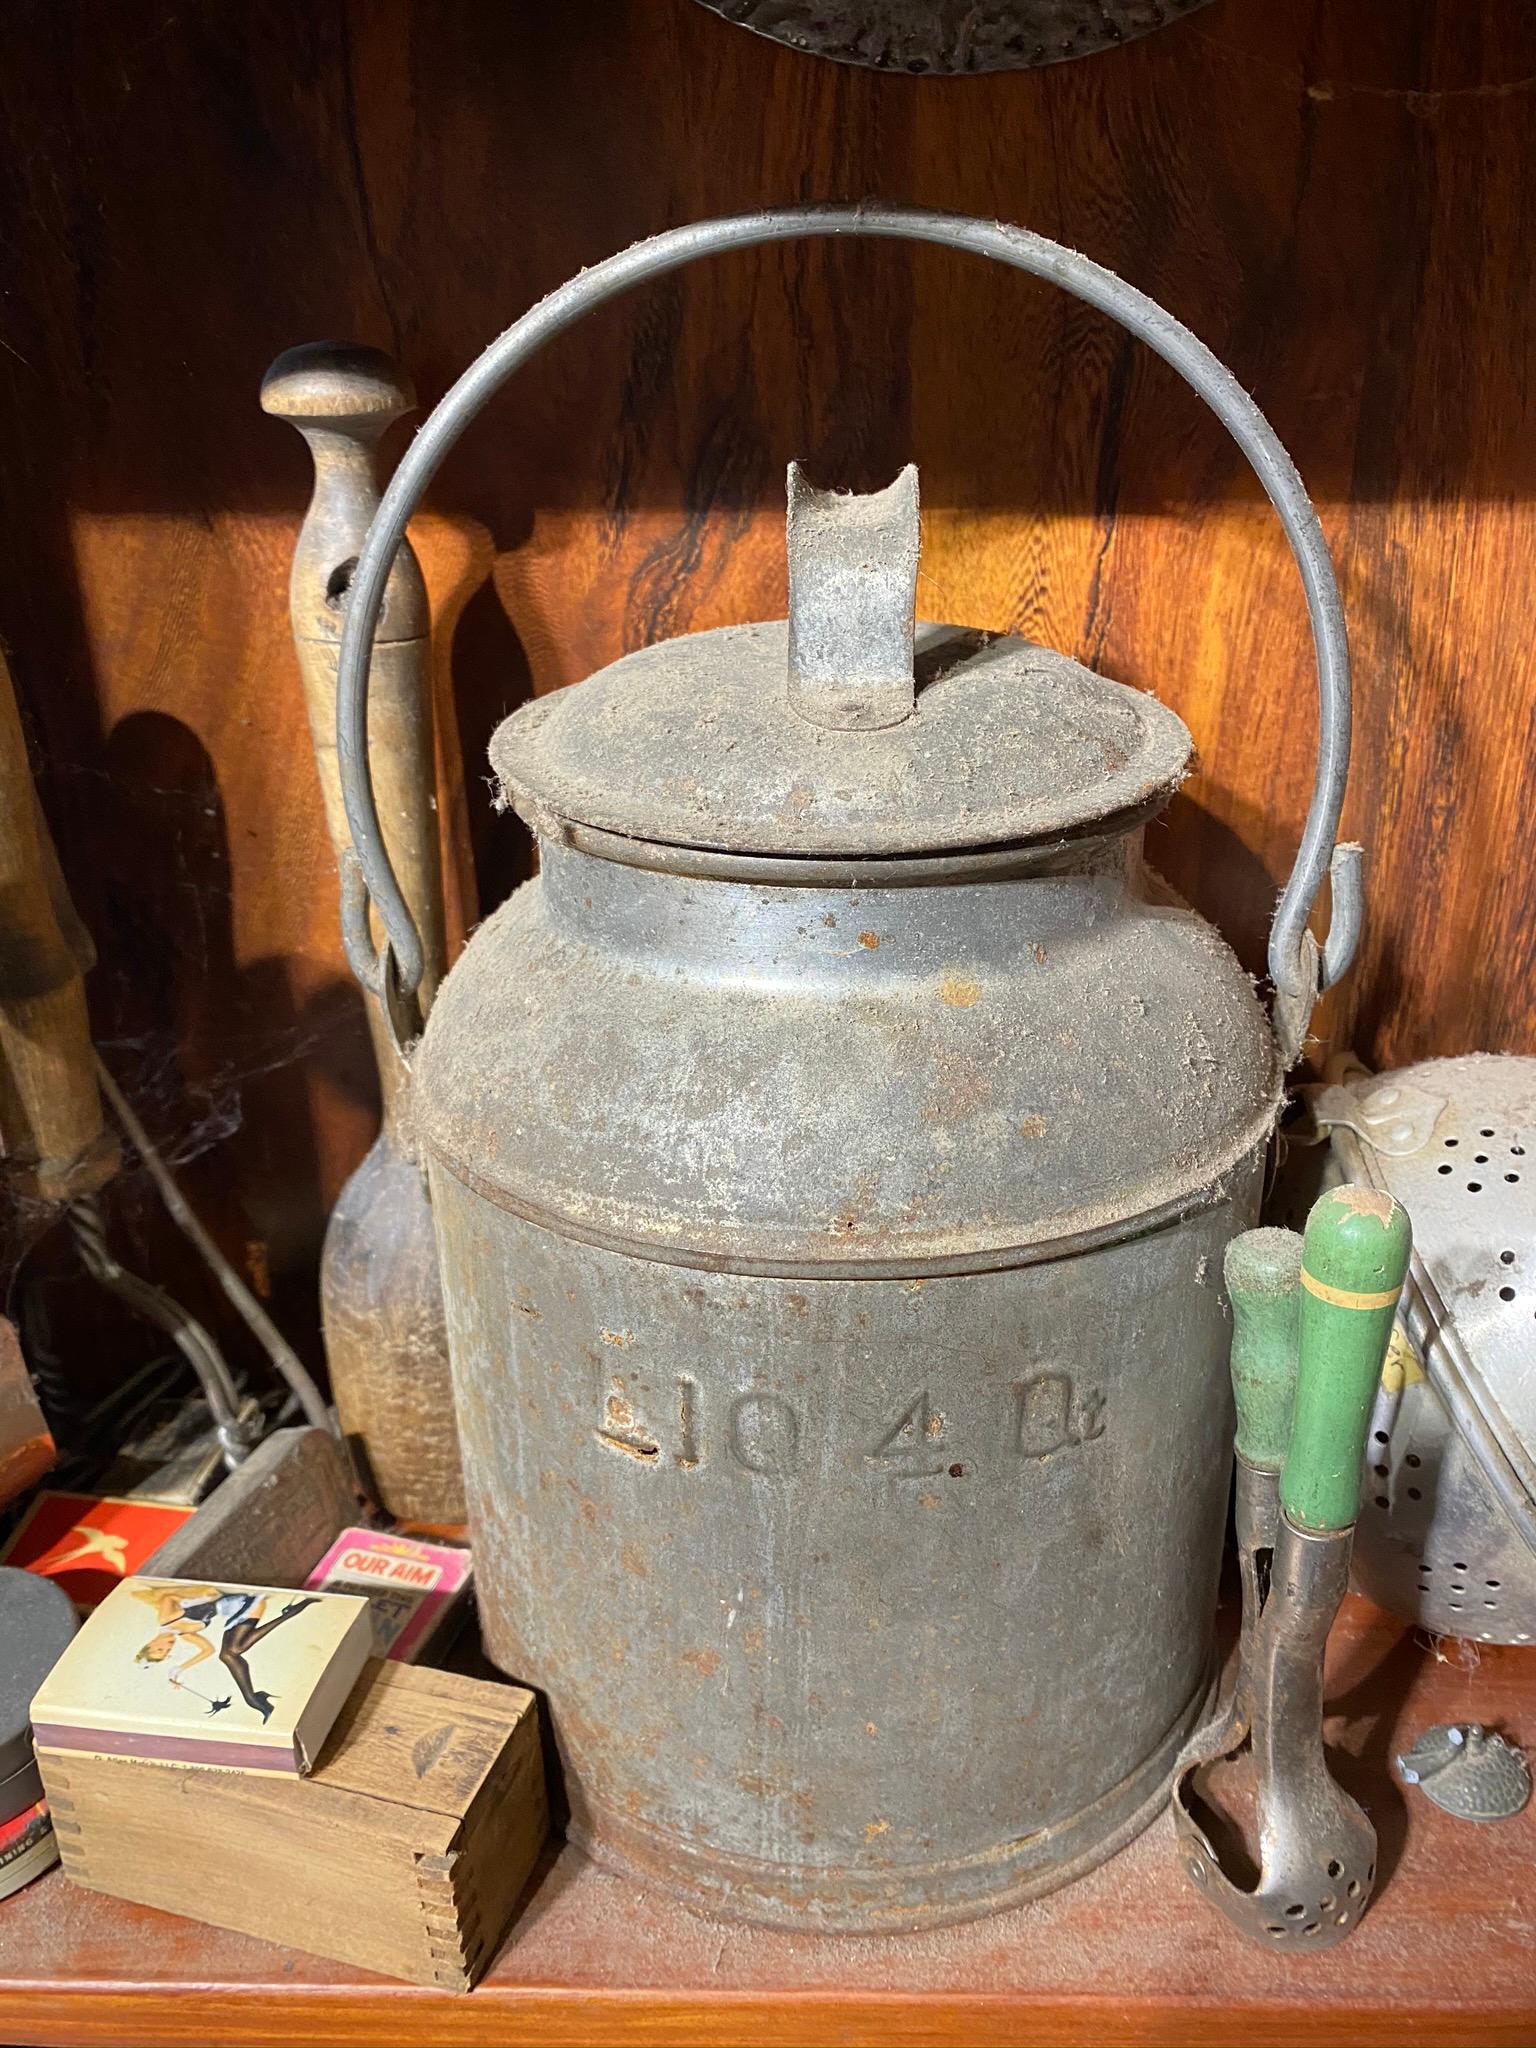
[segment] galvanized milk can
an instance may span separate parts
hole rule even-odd
[[[539,874],[484,924],[446,980],[414,1059],[414,1117],[431,1178],[486,1638],[499,1665],[546,1692],[579,1840],[600,1858],[716,1910],[785,1924],[871,1931],[960,1918],[1047,1890],[1098,1863],[1151,1818],[1206,1693],[1231,1440],[1221,1253],[1253,1221],[1282,1079],[1319,988],[1345,965],[1358,918],[1355,863],[1336,862],[1333,937],[1321,958],[1305,922],[1332,851],[1348,746],[1348,681],[1335,587],[1315,517],[1270,429],[1227,373],[1170,317],[1088,261],[1015,229],[918,213],[818,208],[679,229],[594,267],[529,313],[454,387],[400,467],[358,567],[341,667],[339,734],[357,862],[345,893],[349,949],[361,977],[389,997],[419,973],[419,949],[381,850],[363,746],[368,647],[390,558],[426,480],[478,405],[542,342],[602,300],[706,252],[807,235],[876,234],[954,245],[1050,277],[1122,318],[1216,406],[1260,472],[1298,554],[1319,646],[1324,750],[1301,859],[1282,899],[1271,948],[1282,1048],[1227,946],[1144,868],[1140,833],[1186,773],[1190,736],[1158,702],[1022,640],[913,622],[918,525],[914,475],[866,500],[821,495],[791,471],[789,617],[660,643],[511,716],[492,746],[502,791],[539,837]]]

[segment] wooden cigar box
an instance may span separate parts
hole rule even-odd
[[[424,1984],[468,1990],[495,1954],[546,1835],[547,1815],[535,1703],[524,1689],[392,1662],[372,1666],[343,1710],[311,1776],[294,1778],[42,1748],[37,1753],[67,1876],[89,1888]]]

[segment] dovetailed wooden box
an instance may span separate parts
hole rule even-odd
[[[73,1881],[99,1891],[427,1985],[468,1990],[494,1955],[547,1833],[547,1813],[535,1703],[527,1690],[394,1663],[370,1666],[341,1715],[311,1776],[297,1779],[39,1748],[38,1760],[57,1829],[63,1869]]]

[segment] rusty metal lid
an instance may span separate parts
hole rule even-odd
[[[1140,818],[1163,803],[1183,778],[1193,746],[1182,720],[1145,693],[1109,681],[1067,657],[1019,638],[913,621],[917,550],[916,472],[906,471],[887,491],[857,498],[813,491],[790,470],[790,618],[687,635],[633,653],[581,683],[524,706],[499,727],[489,751],[505,797],[541,833],[578,825],[650,843],[762,856],[823,858],[896,856],[1049,841]]]

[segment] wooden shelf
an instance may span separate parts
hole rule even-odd
[[[1247,1945],[1196,1895],[1174,1862],[1166,1817],[1106,1868],[1041,1904],[923,1937],[858,1940],[796,1936],[709,1922],[593,1867],[569,1848],[550,1859],[488,1980],[466,1997],[415,1989],[82,1891],[55,1873],[0,1905],[0,2038],[13,2044],[160,2043],[596,2044],[601,2043],[988,2044],[1243,2043],[1243,2047],[1384,2040],[1531,2048],[1536,2026],[1536,1817],[1482,1827],[1452,1821],[1391,1776],[1391,1757],[1433,1720],[1475,1719],[1536,1744],[1536,1652],[1434,1650],[1376,1610],[1352,1599],[1335,1634],[1329,1731],[1340,1775],[1369,1806],[1381,1836],[1382,1885],[1357,1936],[1315,1960],[1283,1957]]]

